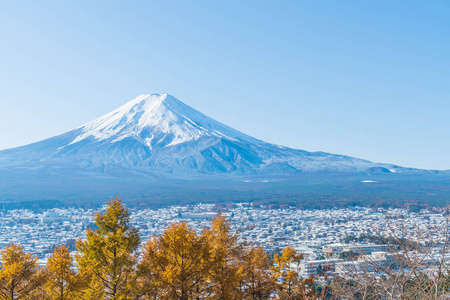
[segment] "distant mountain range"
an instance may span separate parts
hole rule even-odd
[[[177,203],[189,195],[191,201],[212,201],[216,198],[235,200],[267,200],[293,198],[297,204],[304,199],[353,199],[379,199],[388,198],[392,201],[440,201],[449,194],[450,172],[406,168],[390,164],[376,163],[352,157],[321,152],[308,152],[267,143],[249,136],[212,119],[167,94],[153,94],[140,96],[108,114],[64,134],[22,147],[0,151],[0,201],[19,201],[30,200],[87,201],[102,200],[117,193],[126,197],[143,201]]]

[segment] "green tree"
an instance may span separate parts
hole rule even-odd
[[[93,299],[92,295],[96,294],[96,297],[103,297],[114,300],[129,299],[133,289],[133,285],[136,279],[135,266],[137,260],[136,256],[136,252],[140,242],[138,230],[129,226],[130,218],[128,210],[123,205],[118,197],[108,202],[108,206],[104,214],[97,213],[94,219],[97,227],[95,231],[88,229],[86,233],[86,240],[77,240],[77,247],[79,254],[75,257],[81,274],[89,281],[89,286],[85,291],[84,298]]]

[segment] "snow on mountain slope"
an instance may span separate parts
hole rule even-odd
[[[167,94],[149,94],[140,96],[117,109],[99,118],[69,132],[43,141],[18,148],[0,151],[0,168],[26,168],[46,170],[54,173],[81,170],[95,172],[101,174],[119,174],[123,170],[145,174],[181,174],[187,178],[195,174],[254,174],[281,175],[319,171],[356,172],[372,172],[380,169],[400,173],[408,170],[394,165],[376,164],[368,161],[350,157],[319,152],[310,152],[283,147],[267,143],[244,134],[210,118]]]
[[[91,122],[81,127],[83,133],[75,139],[70,144],[76,143],[89,137],[93,137],[100,141],[110,139],[113,143],[128,137],[133,137],[141,141],[151,149],[154,147],[167,147],[198,139],[204,136],[209,136],[229,139],[234,140],[238,139],[251,141],[255,142],[256,140],[222,124],[189,107],[172,96],[165,94],[152,94],[150,95],[142,95],[110,113]]]

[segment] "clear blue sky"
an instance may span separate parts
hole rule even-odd
[[[41,1],[2,1],[0,5],[0,149],[23,145],[68,131],[112,110],[143,93],[169,93],[202,112],[241,131],[266,141],[311,151],[322,151],[350,155],[375,161],[422,168],[450,169],[450,1],[113,1]]]

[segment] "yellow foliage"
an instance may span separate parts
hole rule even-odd
[[[247,299],[257,300],[270,299],[270,295],[276,290],[276,279],[271,272],[272,263],[267,254],[262,247],[258,246],[258,247],[249,249],[245,254],[242,261],[243,269],[243,278],[241,283],[241,287],[244,292],[244,298]]]
[[[211,248],[207,240],[204,236],[200,236],[184,222],[180,222],[169,226],[160,237],[149,240],[144,247],[142,261],[139,267],[140,273],[147,278],[152,278],[154,285],[149,287],[141,286],[148,298],[153,297],[159,299],[184,300],[202,298],[206,291],[206,286],[211,260]]]
[[[302,281],[299,275],[299,263],[303,256],[298,254],[293,247],[289,246],[284,249],[271,260],[262,247],[250,247],[238,242],[238,235],[232,232],[230,222],[222,214],[213,219],[209,228],[205,229],[199,234],[184,222],[176,223],[167,227],[162,235],[150,239],[144,246],[138,263],[137,251],[140,244],[138,230],[129,226],[130,218],[128,211],[122,204],[118,197],[108,202],[107,212],[96,214],[94,219],[98,229],[86,231],[86,240],[77,240],[76,268],[68,250],[65,246],[56,247],[48,260],[45,270],[39,268],[36,257],[24,252],[22,246],[11,244],[1,251],[0,284],[0,300],[73,300],[124,300],[128,299],[191,300],[223,300],[246,299],[256,300],[275,299],[308,299],[314,286],[314,278]]]
[[[108,202],[108,206],[104,214],[97,214],[95,217],[95,222],[98,227],[95,231],[87,229],[86,240],[77,240],[77,248],[79,253],[76,257],[77,263],[82,276],[89,282],[89,286],[84,293],[87,295],[94,293],[104,294],[107,299],[128,299],[133,292],[133,286],[136,280],[135,267],[137,259],[136,256],[136,251],[140,243],[140,239],[137,229],[129,227],[129,215],[128,211],[122,204],[120,199],[116,197],[115,199]]]
[[[240,262],[242,254],[242,246],[237,243],[238,238],[237,235],[231,233],[231,223],[223,215],[219,215],[212,220],[210,229],[204,230],[203,235],[207,238],[212,250],[212,257],[208,275],[209,283],[208,292],[210,296],[209,299],[219,299],[223,300],[234,299],[242,299],[242,292],[239,287],[239,282],[241,282],[243,274],[243,268]]]
[[[23,249],[24,248],[16,244],[11,244],[1,251],[0,285],[0,300],[15,300],[28,299],[33,293],[37,293],[39,287],[43,284],[44,278],[42,270],[39,267],[37,262],[38,258],[28,253],[24,253]]]
[[[304,294],[304,287],[301,282],[299,276],[299,263],[303,258],[303,254],[297,254],[297,251],[291,246],[286,246],[282,251],[281,255],[277,254],[274,255],[274,265],[272,268],[276,277],[280,279],[278,286],[279,291],[277,296],[282,299],[304,299],[300,296]]]
[[[63,300],[67,299],[69,300],[75,298],[75,293],[82,285],[82,281],[80,277],[73,268],[73,260],[68,249],[64,245],[59,247],[55,247],[52,255],[48,259],[45,272],[46,272],[46,279],[45,289],[47,293],[46,298],[48,299]]]

